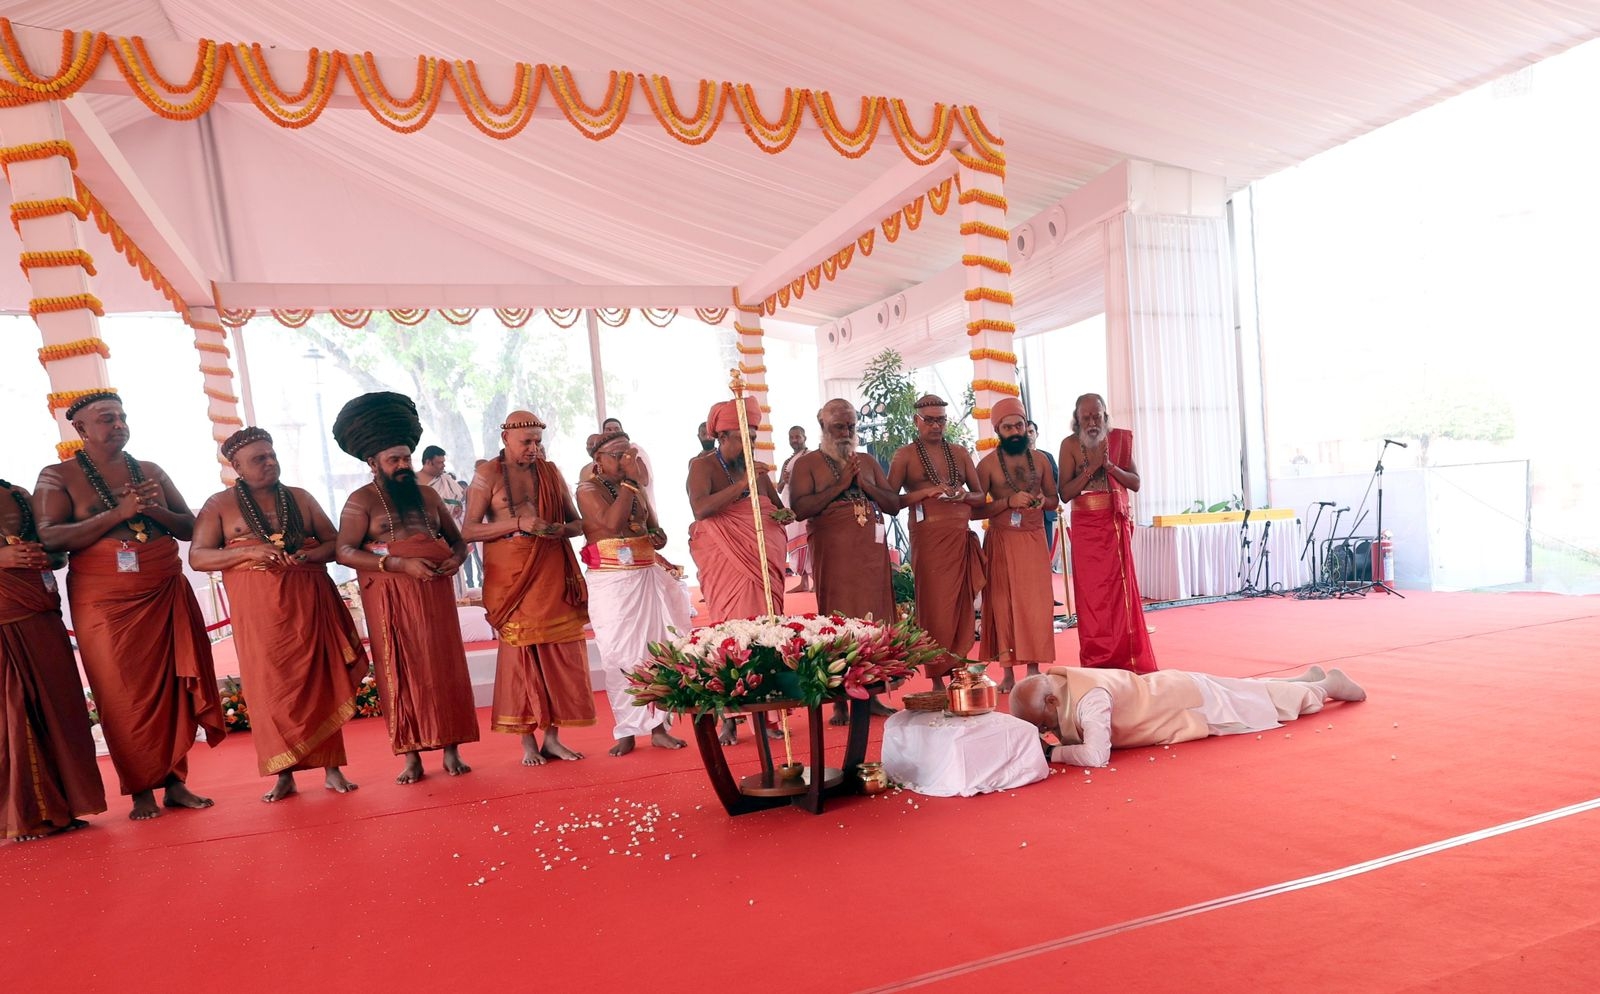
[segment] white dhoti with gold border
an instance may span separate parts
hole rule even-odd
[[[956,717],[937,712],[902,711],[886,719],[882,747],[882,763],[889,778],[920,794],[931,796],[965,796],[1020,787],[1046,779],[1049,770],[1036,726],[1000,711],[972,717]]]
[[[588,569],[586,576],[589,595],[588,610],[602,664],[607,696],[614,718],[614,738],[649,734],[672,717],[652,706],[637,707],[627,691],[628,684],[624,674],[645,660],[648,644],[670,638],[669,627],[682,634],[690,629],[691,608],[687,586],[651,557],[646,564]]]

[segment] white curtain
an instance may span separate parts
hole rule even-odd
[[[1136,520],[1147,526],[1154,515],[1183,512],[1198,500],[1210,504],[1229,499],[1241,490],[1241,429],[1231,253],[1226,219],[1129,214],[1124,216],[1127,299],[1127,349],[1131,420],[1135,435],[1135,457],[1143,483],[1134,503]]]

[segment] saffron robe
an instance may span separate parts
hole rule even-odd
[[[525,735],[551,726],[576,727],[595,724],[596,714],[583,629],[588,622],[587,589],[569,540],[515,535],[485,542],[483,600],[488,622],[499,638],[491,723],[492,731]],[[564,522],[564,485],[554,464],[541,460],[535,464],[539,477],[537,516],[553,523]],[[503,501],[506,493],[503,483],[497,497]]]
[[[707,610],[706,624],[767,614],[752,511],[748,499],[738,499],[712,516],[697,520],[691,528],[689,547],[696,564],[700,588]],[[785,530],[771,516],[777,508],[765,496],[758,498],[766,550],[766,568],[772,596],[772,609],[777,614],[783,614],[784,568],[786,556]]]
[[[251,730],[261,775],[345,765],[346,757],[341,728],[355,713],[355,697],[370,666],[353,621],[324,565],[300,564],[277,571],[238,566],[224,572],[223,579],[229,598],[242,687],[249,705]],[[263,544],[252,535],[236,538],[228,545]]]
[[[989,519],[984,545],[987,585],[984,593],[981,655],[984,660],[997,660],[1007,665],[1019,662],[1053,662],[1055,658],[1053,589],[1042,508],[1029,508],[1015,511],[1006,510]],[[1011,525],[1013,513],[1020,516],[1020,524]]]
[[[0,570],[0,834],[7,838],[43,834],[68,827],[74,818],[107,810],[104,790],[96,760],[90,721],[73,651],[61,618],[59,594],[46,588],[39,570]]]
[[[106,538],[70,555],[67,583],[73,623],[84,667],[99,710],[104,734],[123,794],[129,795],[163,786],[171,775],[186,781],[187,754],[194,743],[196,725],[204,729],[207,743],[215,748],[224,738],[225,728],[211,650],[199,604],[183,572],[176,539],[165,535],[145,543]],[[136,557],[138,572],[118,572],[118,554],[125,549]]]
[[[911,562],[915,578],[916,622],[949,654],[925,667],[929,677],[944,677],[956,664],[958,658],[968,658],[975,641],[974,600],[987,583],[979,539],[970,527],[971,513],[967,503],[929,499],[910,509]]]
[[[864,522],[858,521],[856,500],[835,500],[808,521],[808,541],[812,551],[816,594],[819,612],[873,620],[892,624],[897,619],[892,586],[892,568],[883,534],[882,516],[875,505],[868,503]]]
[[[363,570],[358,577],[381,703],[394,754],[424,751],[479,739],[474,700],[451,582],[446,579],[417,580],[403,574]],[[453,554],[444,539],[411,536],[388,544],[388,555],[443,560]]]
[[[1145,623],[1132,552],[1132,521],[1127,490],[1107,473],[1110,491],[1085,491],[1072,500],[1071,531],[1071,558],[1081,666],[1120,668],[1145,673],[1159,669]],[[1132,433],[1126,429],[1112,429],[1107,439],[1108,461],[1125,466],[1132,456]]]

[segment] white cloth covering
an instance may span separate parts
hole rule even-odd
[[[624,674],[644,660],[649,642],[667,639],[669,626],[682,633],[689,630],[691,611],[687,586],[658,565],[649,568],[587,571],[590,618],[601,660],[607,696],[614,716],[614,738],[649,734],[671,716],[652,707],[637,707],[626,691],[628,684]]]
[[[1325,701],[1325,692],[1315,685],[1275,680],[1228,678],[1195,673],[1183,673],[1197,684],[1204,702],[1198,710],[1205,719],[1211,735],[1241,734],[1279,728],[1281,722],[1320,711]],[[1083,740],[1081,744],[1053,747],[1051,761],[1082,767],[1105,767],[1110,759],[1112,706],[1110,694],[1104,688],[1096,688],[1083,695],[1078,704],[1076,714]]]
[[[956,717],[937,712],[902,711],[886,719],[882,747],[883,766],[889,778],[920,794],[931,796],[964,796],[1019,787],[1045,779],[1049,771],[1035,726],[1000,711],[972,717]]]

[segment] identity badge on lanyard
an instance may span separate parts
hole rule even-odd
[[[371,553],[380,557],[389,555],[389,550],[386,542],[375,542],[370,544],[369,549]]]
[[[140,567],[138,555],[129,542],[124,541],[121,548],[116,552],[116,567],[118,573],[140,573]]]
[[[1023,519],[1022,511],[1012,510],[1009,518],[1011,527],[1016,528],[1021,527]]]
[[[46,570],[41,572],[41,577],[44,588],[50,593],[54,594],[58,592],[58,588],[55,576],[52,571]]]
[[[922,522],[925,520],[925,514],[924,505],[922,502],[918,502],[915,506],[915,521]]]

